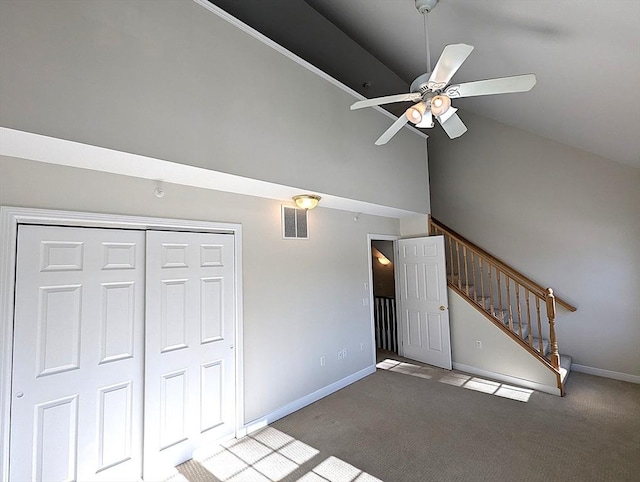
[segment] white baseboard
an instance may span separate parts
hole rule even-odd
[[[573,363],[572,366],[572,370],[579,372],[597,376],[609,378],[632,383],[640,384],[640,376],[592,367]]]
[[[559,396],[561,395],[560,390],[554,386],[549,386],[523,379],[489,371],[463,364],[453,362],[453,368],[456,370],[481,376],[518,386]]]
[[[376,366],[372,365],[368,367],[318,390],[294,401],[264,416],[245,424],[245,430],[247,434],[260,429],[286,416],[311,404],[351,384],[375,372]]]

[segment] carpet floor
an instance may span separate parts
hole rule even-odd
[[[387,354],[383,354],[375,373],[244,438],[223,444],[215,453],[202,460],[193,460],[179,466],[175,480],[194,482],[248,482],[277,481],[328,482],[515,481],[640,481],[640,385],[572,372],[569,377],[564,398],[514,387],[458,372],[443,370]]]

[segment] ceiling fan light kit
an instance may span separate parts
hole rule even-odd
[[[451,100],[448,96],[444,95],[436,95],[431,100],[431,111],[434,116],[439,117],[447,112],[451,106]]]
[[[451,98],[458,98],[509,93],[526,92],[532,89],[536,82],[535,74],[528,74],[456,84],[449,84],[452,78],[473,50],[473,46],[461,43],[446,46],[432,71],[420,75],[412,82],[409,93],[393,95],[359,101],[351,105],[351,110],[399,102],[411,101],[415,104],[409,108],[375,141],[376,146],[385,144],[409,122],[420,128],[433,128],[433,116],[437,119],[443,129],[451,139],[458,137],[466,132],[467,128],[456,113],[457,109],[451,106]],[[428,46],[428,35],[426,29],[426,16],[437,4],[439,0],[415,0],[416,9],[425,16],[425,34],[427,46],[427,57],[431,58]]]
[[[415,125],[417,126],[415,127],[422,128],[431,128],[434,126],[433,121],[433,116],[431,111],[430,110],[426,110],[421,121]]]
[[[425,102],[419,102],[413,106],[408,108],[405,113],[406,116],[409,121],[415,124],[417,124],[421,122],[425,113],[427,109],[427,106]]]

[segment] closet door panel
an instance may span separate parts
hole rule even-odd
[[[35,480],[134,480],[142,476],[142,438],[145,263],[145,235],[144,231],[43,226],[20,226],[18,232],[10,448],[10,479],[14,481]]]
[[[234,289],[235,257],[233,235],[222,234],[148,231],[147,236],[147,285],[145,375],[145,454],[144,477],[153,479],[165,476],[174,466],[190,458],[194,450],[227,435],[235,433],[235,328]]]

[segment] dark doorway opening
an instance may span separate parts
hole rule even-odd
[[[374,321],[376,345],[378,349],[386,350],[398,354],[398,339],[396,315],[396,291],[394,271],[394,241],[382,240],[371,240],[372,266],[372,288],[374,304]]]

